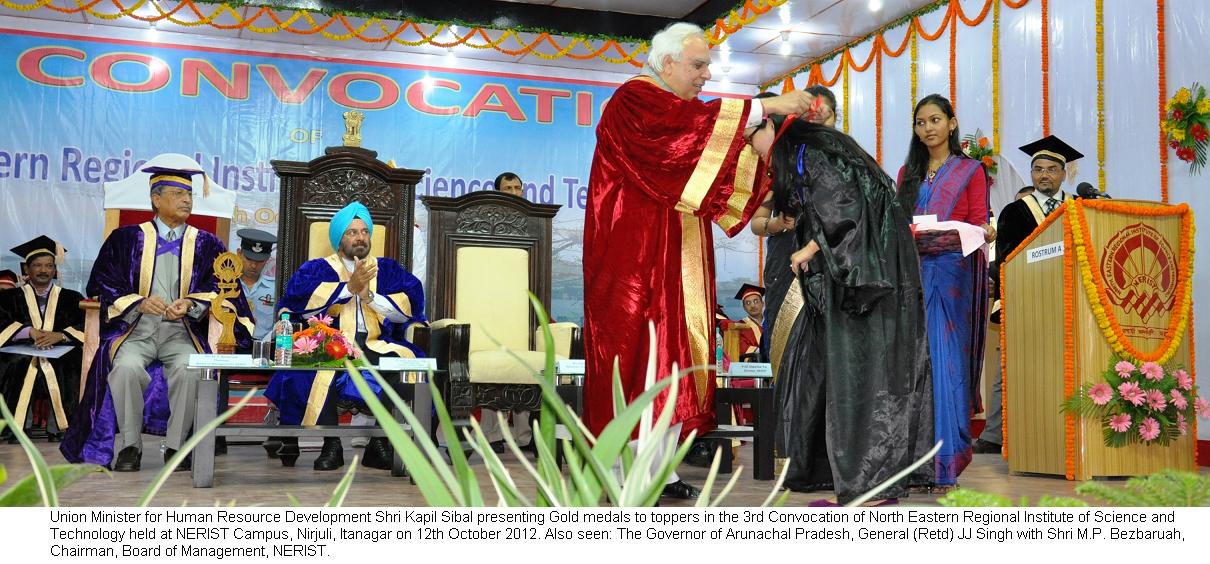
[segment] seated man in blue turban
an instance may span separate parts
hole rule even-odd
[[[290,314],[294,322],[325,314],[334,320],[332,326],[358,345],[370,363],[377,364],[379,356],[388,355],[411,358],[423,355],[422,351],[406,340],[404,331],[413,323],[425,323],[423,290],[420,281],[392,259],[370,257],[373,222],[369,210],[360,202],[352,202],[333,217],[329,229],[330,244],[336,252],[328,257],[307,261],[291,277],[278,304],[279,312]],[[348,373],[322,370],[317,372],[284,371],[275,374],[265,394],[280,409],[280,423],[287,425],[337,425],[337,401],[361,402],[361,398]],[[320,454],[314,463],[314,470],[334,470],[344,465],[343,448],[340,437],[326,437]],[[369,441],[362,462],[367,467],[390,469],[393,454],[386,439],[380,437]],[[299,456],[297,438],[284,438],[279,455],[289,466]],[[376,393],[381,391],[367,373],[367,378]]]

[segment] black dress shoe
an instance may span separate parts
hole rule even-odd
[[[127,446],[119,452],[113,465],[113,471],[118,472],[136,472],[140,470],[141,466],[141,453],[136,446]]]
[[[191,470],[192,455],[190,454],[185,457],[180,464],[179,464],[174,468],[173,472],[182,471],[187,471]],[[168,464],[172,457],[176,455],[177,451],[176,449],[167,448],[164,453],[164,460],[165,464]]]
[[[694,441],[694,443],[691,448],[682,461],[683,463],[697,467],[704,467],[708,468],[712,462],[712,451],[709,444],[704,441]]]
[[[393,449],[388,440],[384,437],[377,437],[371,439],[367,444],[364,450],[362,461],[362,465],[371,468],[386,470],[391,470],[393,465]]]
[[[489,443],[491,450],[497,454],[504,454],[507,450],[507,446],[504,440],[499,440],[497,441],[493,441]]]
[[[215,445],[214,452],[215,456],[222,456],[227,454],[228,452],[226,437],[215,437]]]
[[[324,441],[320,454],[315,460],[313,466],[314,470],[319,471],[326,471],[335,470],[343,466],[345,463],[343,456],[343,446],[339,437],[325,437]]]
[[[1002,451],[1002,445],[983,440],[978,438],[972,446],[972,449],[975,454],[1000,454]]]
[[[699,489],[681,480],[678,481],[665,485],[661,496],[674,499],[680,499],[689,500],[698,499],[701,493]]]

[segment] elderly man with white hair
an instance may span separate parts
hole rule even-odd
[[[813,98],[801,90],[759,100],[724,98],[705,102],[697,98],[710,76],[710,50],[701,27],[677,22],[655,35],[644,71],[618,88],[605,108],[598,129],[586,212],[584,252],[587,376],[584,417],[591,431],[599,434],[613,417],[612,366],[617,359],[627,402],[643,393],[649,345],[647,321],[656,323],[657,378],[668,377],[673,365],[683,368],[712,364],[714,347],[713,314],[716,304],[711,223],[717,223],[730,237],[741,231],[763,199],[768,186],[764,165],[752,145],[767,147],[774,136],[764,116],[807,112]],[[684,437],[694,431],[701,433],[714,428],[713,394],[714,378],[707,370],[697,370],[683,381],[676,398],[659,397],[657,412],[667,400],[675,402],[674,431]],[[664,489],[665,497],[692,499],[699,493],[674,474]]]

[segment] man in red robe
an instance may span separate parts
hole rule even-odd
[[[764,166],[744,135],[763,128],[765,114],[804,113],[812,97],[799,91],[761,100],[719,99],[707,102],[696,99],[710,75],[710,51],[700,28],[679,22],[656,34],[643,74],[625,82],[610,99],[599,122],[585,221],[584,264],[587,374],[583,416],[591,432],[599,433],[612,418],[612,366],[616,357],[627,402],[644,392],[649,345],[647,321],[656,324],[657,378],[667,377],[673,368],[702,367],[713,363],[715,288],[711,221],[717,223],[730,237],[740,232],[762,200],[768,187]],[[699,435],[715,426],[713,399],[714,375],[702,369],[687,376],[679,385],[673,424],[682,437],[695,430]],[[696,497],[697,491],[674,476],[664,495],[683,498]],[[655,401],[656,414],[662,409],[668,392]]]

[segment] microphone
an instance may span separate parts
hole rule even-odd
[[[1077,185],[1076,193],[1079,197],[1087,199],[1112,199],[1111,195],[1099,191],[1087,182],[1082,182]]]

